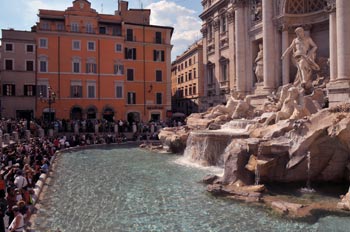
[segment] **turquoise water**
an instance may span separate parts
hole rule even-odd
[[[42,206],[38,211],[34,224],[35,231],[53,231],[57,229],[68,232],[85,231],[91,232],[96,231],[104,232],[111,231],[121,232],[126,231],[142,231],[146,232],[155,231],[173,232],[178,231],[190,232],[198,231],[202,232],[211,231],[215,232],[240,231],[350,231],[350,219],[339,217],[324,217],[314,224],[310,224],[283,219],[271,215],[264,208],[213,197],[205,192],[205,186],[199,182],[209,171],[177,164],[180,156],[152,153],[135,148],[120,147],[116,148],[83,150],[62,154],[57,161],[55,178],[41,202]]]

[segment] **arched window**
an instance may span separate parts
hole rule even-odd
[[[320,11],[324,9],[327,4],[327,1],[325,0],[287,0],[286,3],[285,8],[285,12],[288,14],[306,14],[308,13]]]

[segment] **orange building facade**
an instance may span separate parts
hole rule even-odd
[[[72,6],[63,11],[39,10],[39,21],[36,26],[37,52],[37,66],[36,83],[38,90],[36,117],[67,119],[95,119],[139,121],[152,121],[166,120],[167,112],[171,110],[171,38],[174,28],[150,25],[150,10],[144,9],[128,9],[128,2],[121,0],[114,15],[98,14],[91,6],[90,2],[86,0],[74,0]]]

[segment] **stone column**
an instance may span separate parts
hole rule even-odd
[[[246,87],[246,81],[245,83],[246,75],[246,68],[245,64],[246,50],[246,44],[247,40],[246,39],[245,16],[245,12],[243,6],[238,5],[240,6],[236,6],[235,13],[235,25],[236,43],[235,47],[236,55],[236,83],[237,91],[240,92],[244,93],[246,90],[245,85]]]
[[[273,13],[274,6],[273,4],[273,0],[263,0],[262,2],[263,34],[263,56],[264,68],[263,66],[264,73],[264,89],[271,91],[275,88],[275,66],[274,68],[275,60],[275,38],[274,34]]]
[[[215,62],[215,67],[214,72],[215,80],[214,80],[217,84],[215,87],[216,96],[221,96],[220,93],[220,89],[222,78],[220,71],[220,60],[219,62],[220,54],[220,34],[219,36],[220,30],[219,31],[220,26],[220,22],[219,18],[215,18],[213,22],[213,26],[214,42],[214,53],[215,53],[214,57],[216,57]],[[224,99],[220,99],[219,102],[220,102]]]
[[[228,30],[229,46],[229,50],[231,51],[235,51],[235,30],[234,17],[235,17],[233,9],[230,9],[227,15],[228,21]],[[232,90],[236,88],[236,81],[235,76],[236,78],[235,54],[234,52],[230,52],[229,55],[229,76],[230,90]]]
[[[286,55],[282,61],[282,84],[284,85],[290,83],[290,56],[288,55],[287,57]],[[289,33],[288,26],[284,26],[282,29],[282,54],[289,46]]]
[[[337,69],[338,78],[336,79],[350,80],[350,67],[349,63],[350,59],[350,40],[349,42],[350,34],[350,28],[349,24],[350,20],[350,0],[336,0],[336,19],[337,29],[336,27],[337,33],[337,65],[338,71]]]
[[[332,11],[329,16],[329,27],[330,47],[330,80],[333,81],[337,79],[337,37],[336,18],[336,12],[334,11]]]

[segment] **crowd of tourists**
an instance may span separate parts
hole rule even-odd
[[[56,151],[66,148],[78,146],[83,146],[95,144],[102,144],[119,143],[127,141],[125,133],[131,132],[133,140],[153,140],[158,139],[158,133],[160,129],[166,126],[177,126],[182,125],[182,122],[174,121],[169,124],[161,122],[137,123],[128,124],[128,122],[119,120],[115,122],[110,122],[103,120],[83,120],[79,121],[59,120],[53,121],[51,125],[39,120],[28,122],[25,120],[3,119],[0,122],[0,131],[2,136],[6,133],[11,134],[15,131],[18,135],[18,141],[12,141],[2,146],[0,152],[0,232],[5,232],[8,224],[8,231],[14,231],[18,232],[23,231],[28,221],[33,210],[33,197],[35,185],[39,179],[41,174],[48,172],[51,164],[51,160]],[[46,136],[50,127],[55,131],[54,136]],[[43,130],[44,134],[40,136],[39,129]],[[29,138],[27,132],[30,131]],[[4,222],[7,217],[8,221]]]

